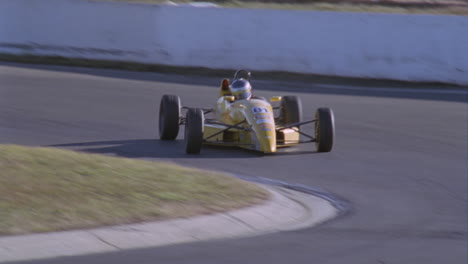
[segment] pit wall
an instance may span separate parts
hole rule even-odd
[[[62,56],[67,57],[127,61],[177,66],[206,67],[216,69],[229,69],[246,68],[250,70],[297,72],[336,76],[391,79],[410,81],[429,81],[453,83],[468,85],[468,16],[379,14],[362,13],[245,9],[180,7],[116,2],[100,2],[81,0],[0,0],[0,53]]]

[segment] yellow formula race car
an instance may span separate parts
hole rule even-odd
[[[270,98],[270,102],[263,98],[253,96],[250,81],[250,72],[239,70],[235,74],[231,83],[229,79],[222,80],[219,97],[214,108],[209,109],[201,108],[190,108],[181,106],[180,98],[175,95],[165,95],[161,98],[159,118],[159,134],[161,140],[176,140],[181,125],[185,125],[185,151],[189,154],[199,154],[203,144],[209,145],[234,146],[266,153],[275,153],[278,148],[293,146],[298,144],[315,142],[317,152],[330,152],[333,146],[334,136],[334,118],[333,111],[328,108],[318,108],[315,114],[315,119],[302,122],[302,107],[300,99],[295,96],[275,96]],[[314,134],[310,135],[303,132],[301,126],[314,123]],[[205,117],[210,114],[210,118]]]

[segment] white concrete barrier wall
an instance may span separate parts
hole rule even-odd
[[[58,55],[63,56],[108,59],[145,60],[153,49],[155,41],[155,9],[143,5],[119,4],[114,4],[107,2],[99,2],[68,0],[0,0],[0,52],[16,53],[18,54],[25,53],[41,55]]]
[[[253,70],[284,71],[354,77],[379,78],[416,81],[435,81],[468,84],[468,16],[458,16],[375,14],[270,10],[176,7],[77,0],[1,0],[0,5],[0,53],[52,55],[74,57],[134,61],[148,63],[182,66],[198,66],[219,69],[245,68]]]

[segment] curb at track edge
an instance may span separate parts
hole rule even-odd
[[[248,176],[244,175],[232,174],[236,177],[240,179],[252,182],[280,187],[316,196],[323,199],[327,201],[338,210],[338,216],[343,216],[349,214],[354,210],[350,201],[346,200],[346,199],[327,191],[317,187],[305,186],[307,185],[293,183],[289,183],[279,180],[256,176]]]

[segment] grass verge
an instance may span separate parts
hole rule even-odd
[[[172,164],[111,157],[101,155],[80,153],[61,149],[28,147],[12,145],[0,145],[0,227],[0,235],[13,235],[37,232],[44,232],[112,225],[185,217],[224,211],[244,207],[261,202],[268,197],[268,192],[258,186],[218,173],[187,168]]]

